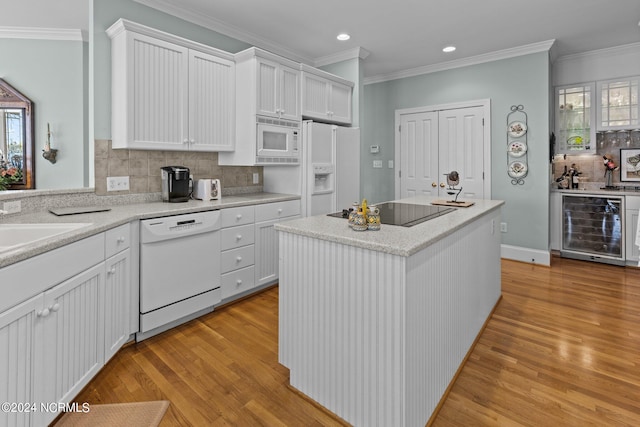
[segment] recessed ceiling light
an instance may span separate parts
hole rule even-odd
[[[337,36],[337,39],[341,41],[345,41],[350,39],[350,35],[346,33],[342,33]]]
[[[444,48],[443,47],[443,52],[448,53],[452,52],[456,50],[456,47],[454,46],[448,46]]]

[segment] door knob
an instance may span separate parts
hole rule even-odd
[[[432,184],[432,187],[436,188],[434,187],[438,187],[437,186],[436,182],[432,182],[431,186]]]
[[[444,183],[440,183],[440,187],[443,188],[445,188],[445,184]]]

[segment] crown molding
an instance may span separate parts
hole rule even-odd
[[[34,39],[47,40],[70,41],[87,41],[87,33],[79,29],[40,28],[32,27],[16,27],[0,26],[0,38],[11,39]]]
[[[489,53],[431,65],[413,68],[406,70],[364,78],[364,85],[427,74],[491,62],[541,52],[548,52],[555,42],[555,39],[497,51]]]
[[[364,60],[370,55],[369,51],[361,47],[357,47],[355,48],[317,58],[313,61],[314,67],[321,67],[327,65],[332,64],[343,61],[354,59],[360,59]]]
[[[636,54],[640,52],[640,41],[635,43],[628,44],[612,47],[589,51],[580,53],[561,56],[556,59],[556,62],[571,61],[578,59],[584,58],[595,57],[601,57],[614,56],[632,53],[632,54]]]
[[[164,0],[133,0],[135,2],[160,11],[189,22],[238,40],[263,49],[297,62],[313,63],[313,59],[301,55],[293,51],[283,48],[274,42],[260,37],[252,33],[240,28],[202,14],[188,9],[183,6],[172,4],[176,2]]]

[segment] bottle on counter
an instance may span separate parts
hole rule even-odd
[[[578,189],[579,187],[579,175],[581,174],[577,169],[575,163],[571,165],[569,176],[570,174],[571,188],[574,189]]]

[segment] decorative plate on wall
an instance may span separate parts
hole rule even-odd
[[[514,141],[509,143],[508,148],[508,153],[513,157],[517,158],[521,157],[526,154],[527,150],[527,146],[526,143],[518,141]]]
[[[511,178],[520,178],[526,175],[527,173],[527,165],[524,163],[519,161],[515,161],[510,163],[508,169],[508,173]]]
[[[515,121],[508,124],[508,131],[511,136],[514,137],[520,137],[524,135],[527,131],[527,126],[524,122],[520,121]]]

